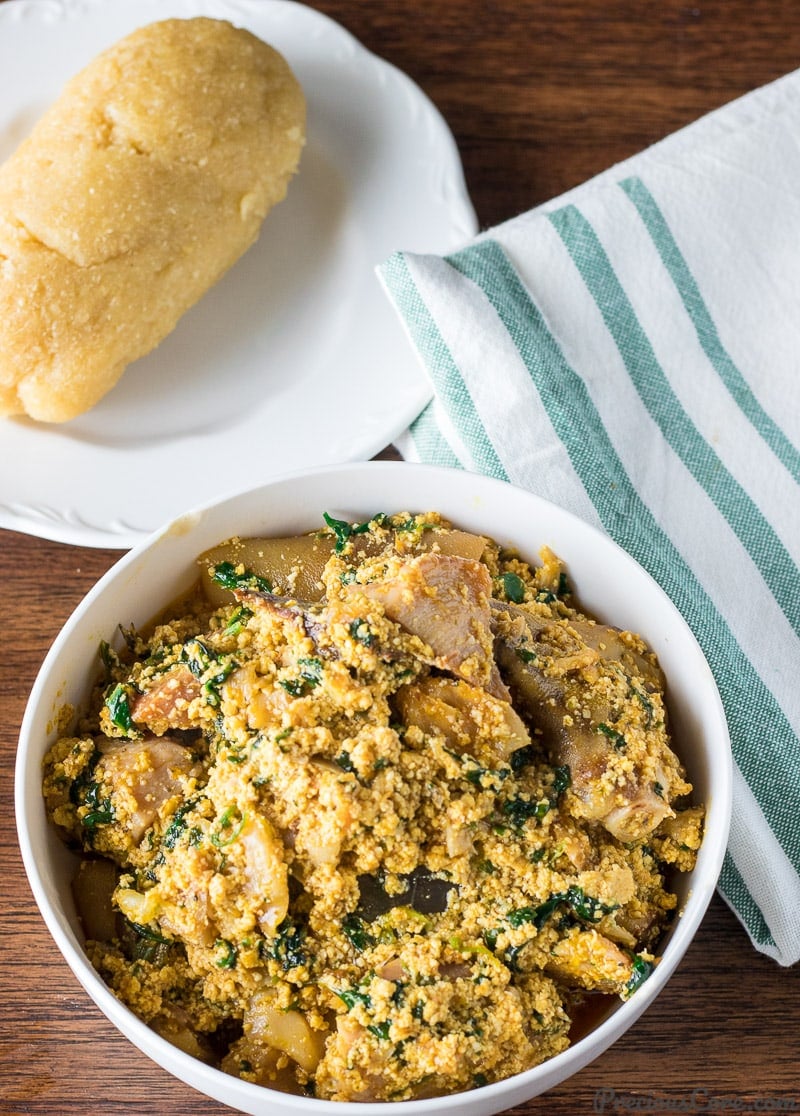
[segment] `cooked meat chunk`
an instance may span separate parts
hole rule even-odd
[[[427,553],[395,565],[385,578],[350,587],[353,593],[361,593],[380,603],[388,617],[419,638],[431,649],[430,664],[505,699],[507,694],[494,662],[491,626],[491,579],[486,566],[475,560],[432,553]]]
[[[658,670],[644,655],[636,640],[598,624],[553,619],[513,605],[495,603],[496,658],[520,708],[525,710],[534,731],[540,732],[554,762],[569,766],[573,793],[581,800],[585,817],[601,822],[619,840],[642,839],[674,812],[671,803],[689,790],[680,764],[670,746]]]

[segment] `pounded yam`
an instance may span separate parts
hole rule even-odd
[[[73,78],[30,135],[0,169],[0,415],[24,413],[43,421],[66,421],[92,407],[116,382],[128,363],[152,350],[175,326],[181,315],[206,292],[255,240],[267,211],[284,196],[304,143],[305,103],[303,92],[283,56],[255,36],[224,21],[198,18],[165,20],[142,27],[104,52]]]

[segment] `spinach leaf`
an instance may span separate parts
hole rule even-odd
[[[513,603],[518,604],[523,603],[525,596],[525,584],[521,577],[513,572],[505,572],[500,578],[503,591],[507,599]]]
[[[357,770],[348,752],[343,750],[339,755],[334,758],[334,762],[344,771],[348,773],[357,775]]]
[[[105,705],[108,710],[112,723],[121,730],[124,735],[129,736],[135,735],[135,730],[131,714],[129,701],[131,689],[128,685],[118,682],[105,697]]]
[[[93,782],[89,786],[84,798],[84,804],[90,807],[90,811],[81,820],[83,827],[93,831],[97,826],[110,824],[116,819],[110,795],[100,800],[101,783]]]
[[[534,802],[518,796],[502,803],[502,813],[510,819],[511,823],[515,829],[521,830],[528,819],[542,820],[551,808],[551,802],[545,799]]]
[[[202,690],[207,704],[213,708],[218,708],[221,702],[220,687],[239,664],[235,658],[229,655],[216,656],[201,639],[196,638],[187,642],[181,650],[180,661],[185,663],[196,678],[203,680]]]
[[[282,921],[277,930],[275,937],[271,941],[263,940],[259,946],[259,954],[264,958],[268,958],[278,962],[283,970],[287,971],[307,963],[307,956],[305,948],[305,941],[307,934],[307,927],[296,924],[289,916]]]
[[[632,974],[625,987],[625,999],[629,998],[645,981],[652,974],[654,967],[654,962],[645,959],[639,955],[635,955],[632,962]]]
[[[252,610],[241,604],[232,614],[226,626],[223,631],[223,636],[230,636],[237,635],[242,631],[253,614]]]
[[[348,626],[348,630],[351,637],[361,643],[366,647],[371,647],[375,641],[375,635],[370,628],[366,620],[362,619],[354,619]]]
[[[526,767],[535,762],[536,756],[536,749],[534,745],[528,745],[520,748],[511,753],[509,760],[509,764],[513,773],[517,774]]]
[[[617,904],[604,904],[598,899],[585,893],[582,888],[573,885],[564,891],[554,893],[546,900],[535,907],[528,906],[514,909],[508,912],[507,918],[512,927],[517,928],[525,924],[531,924],[540,931],[549,918],[562,906],[566,906],[576,918],[583,922],[596,923],[605,915],[617,909]]]
[[[215,948],[219,951],[219,955],[215,959],[216,966],[223,969],[231,969],[235,967],[237,962],[237,951],[235,946],[227,939],[219,938],[215,942]]]
[[[357,951],[362,952],[376,944],[376,939],[367,929],[367,925],[363,919],[354,913],[349,913],[342,922],[342,930],[345,936]]]
[[[235,565],[228,561],[224,561],[210,568],[211,579],[224,588],[232,591],[239,590],[253,590],[266,593],[272,593],[272,586],[266,579],[248,570],[239,571]]]
[[[372,1002],[369,994],[358,989],[333,989],[334,993],[343,1001],[349,1010],[358,1005],[362,1005],[367,1008],[372,1008]]]
[[[317,658],[300,658],[298,662],[299,672],[299,678],[280,680],[280,685],[291,695],[295,697],[302,697],[322,681],[323,671],[323,665],[321,660]]]
[[[612,743],[616,750],[621,751],[625,749],[627,745],[624,735],[617,730],[605,723],[599,723],[595,732],[606,736]]]
[[[554,774],[553,783],[551,789],[551,801],[557,803],[562,795],[571,786],[571,773],[569,765],[562,765],[554,767]]]
[[[373,525],[382,526],[387,522],[387,516],[383,513],[377,513],[362,523],[350,523],[344,520],[337,519],[324,512],[323,517],[326,524],[334,533],[336,540],[334,548],[334,552],[338,554],[342,552],[351,537],[369,532]],[[396,530],[405,529],[402,527],[395,527]]]

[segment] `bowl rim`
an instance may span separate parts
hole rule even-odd
[[[601,1054],[634,1023],[655,1000],[685,954],[709,905],[722,867],[730,825],[733,767],[727,723],[720,695],[697,640],[673,602],[643,567],[598,527],[530,491],[501,480],[461,470],[402,461],[368,461],[292,470],[246,488],[236,488],[169,521],[120,557],[88,591],[64,623],[39,668],[21,722],[15,769],[15,811],[19,846],[33,896],[53,940],[79,983],[97,1006],[123,1035],[159,1066],[206,1095],[228,1105],[248,1104],[242,1111],[256,1111],[268,1103],[313,1116],[377,1116],[399,1111],[415,1115],[431,1111],[431,1100],[339,1102],[285,1093],[235,1078],[177,1049],[145,1024],[110,991],[82,951],[45,882],[31,836],[40,822],[30,810],[42,806],[40,782],[31,787],[31,767],[38,773],[51,737],[38,745],[32,734],[48,687],[52,685],[51,672],[80,623],[106,591],[151,554],[161,540],[186,534],[215,512],[293,483],[312,484],[318,477],[340,482],[343,488],[343,501],[359,499],[357,491],[350,497],[348,485],[361,476],[413,475],[436,495],[436,484],[475,485],[488,496],[503,493],[567,524],[602,548],[611,548],[619,562],[649,584],[649,590],[676,623],[688,648],[706,664],[707,676],[702,683],[708,717],[715,727],[714,749],[705,748],[705,758],[713,760],[714,790],[707,828],[696,866],[683,908],[670,929],[661,960],[642,987],[566,1050],[524,1072],[485,1086],[435,1098],[436,1111],[464,1108],[468,1098],[484,1097],[481,1113],[497,1112],[537,1096],[567,1079]],[[517,528],[509,526],[510,539]]]

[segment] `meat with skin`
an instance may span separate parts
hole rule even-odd
[[[643,838],[674,813],[670,802],[690,789],[683,778],[679,762],[670,747],[661,710],[661,672],[657,666],[613,629],[586,621],[564,623],[509,604],[493,602],[497,661],[520,707],[540,733],[554,763],[569,766],[572,790],[581,802],[586,818],[600,822],[612,835],[624,841]]]
[[[425,553],[400,564],[385,578],[345,587],[348,592],[363,594],[381,605],[387,617],[428,645],[433,653],[429,664],[449,672],[503,700],[508,700],[508,692],[494,663],[491,624],[491,577],[486,566],[479,561],[435,553]]]
[[[613,994],[629,982],[633,974],[633,965],[631,957],[617,945],[595,929],[574,928],[564,939],[554,946],[546,970],[569,986]]]
[[[288,620],[299,625],[304,633],[311,639],[318,654],[323,658],[333,658],[337,657],[328,637],[326,609],[325,602],[299,599],[295,597],[272,593],[262,590],[248,589],[234,591],[235,598],[254,609],[262,609],[284,620]]]
[[[452,674],[502,701],[509,701],[509,693],[494,662],[492,628],[491,577],[486,566],[477,560],[436,552],[427,552],[392,564],[386,576],[365,583],[353,582],[343,586],[341,599],[337,603],[336,621],[343,620],[343,611],[351,607],[353,620],[363,614],[359,602],[365,597],[381,606],[387,618],[427,645],[432,654],[417,656],[425,663]],[[236,597],[254,607],[264,608],[281,617],[299,621],[323,658],[334,654],[326,637],[330,604],[305,601],[257,590],[236,591]],[[388,646],[381,649],[381,656],[388,659],[397,657],[397,650]]]
[[[195,724],[189,714],[189,706],[201,693],[201,683],[192,673],[188,666],[178,665],[159,677],[144,693],[137,695],[131,704],[131,717],[134,722],[145,726],[158,735],[174,730],[191,729]]]
[[[489,764],[508,761],[513,752],[530,744],[530,737],[524,724],[511,705],[461,680],[432,676],[400,688],[395,695],[395,703],[403,724],[416,726],[427,733],[440,733],[449,748],[458,754],[467,753]]]
[[[101,756],[95,772],[97,780],[112,786],[111,804],[123,806],[121,796],[125,795],[124,810],[116,811],[126,818],[126,829],[134,844],[138,844],[147,830],[156,820],[162,807],[173,796],[182,792],[182,778],[189,774],[195,762],[191,752],[188,748],[167,737],[143,740],[104,742],[100,747]]]

